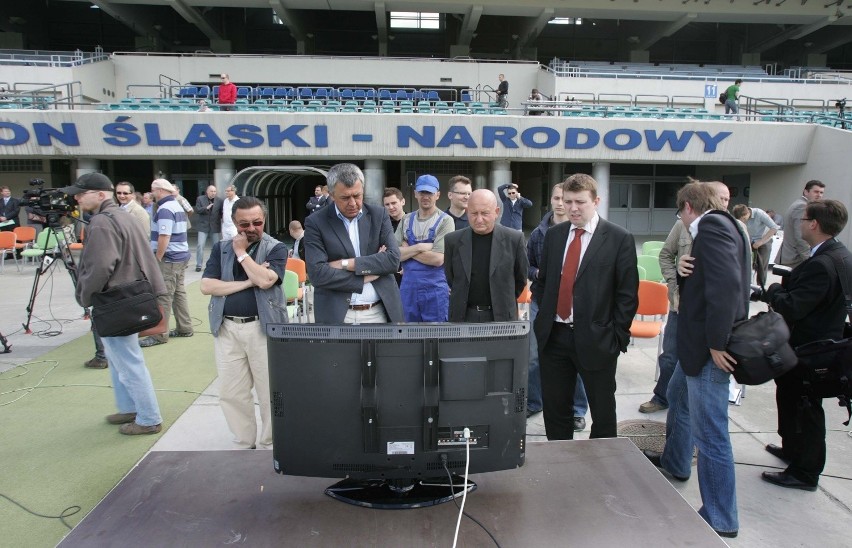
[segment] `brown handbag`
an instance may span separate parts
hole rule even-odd
[[[158,308],[161,315],[161,319],[159,323],[142,331],[138,334],[141,339],[141,337],[150,336],[163,334],[168,331],[168,318],[163,312],[162,306],[158,304]]]

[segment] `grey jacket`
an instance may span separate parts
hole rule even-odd
[[[271,323],[277,324],[288,323],[288,317],[285,300],[281,284],[276,284],[266,290],[254,286],[254,291],[259,317],[264,329]],[[236,256],[233,249],[231,240],[227,240],[220,243],[221,259],[221,281],[233,281],[233,269]],[[226,296],[212,296],[208,307],[209,319],[212,334],[216,337],[222,323]],[[265,262],[267,256],[272,249],[281,242],[265,233],[259,244],[255,261],[259,264]]]
[[[150,247],[147,235],[139,229],[138,221],[130,214],[122,209],[111,199],[106,199],[97,213],[93,215],[86,229],[86,239],[78,267],[78,277],[75,296],[80,305],[86,307],[91,306],[92,295],[120,284],[145,279],[150,282],[156,295],[166,295],[166,287],[159,267]]]
[[[198,232],[217,233],[221,231],[223,208],[223,203],[222,199],[217,197],[212,200],[213,206],[209,211],[207,207],[211,202],[207,195],[203,194],[197,198],[195,206],[195,227]]]
[[[801,219],[805,211],[808,201],[804,196],[800,196],[789,208],[784,218],[783,225],[785,227],[784,232],[783,240],[776,257],[775,262],[779,264],[788,266],[795,267],[802,263],[810,257],[810,246],[802,239],[801,232]]]

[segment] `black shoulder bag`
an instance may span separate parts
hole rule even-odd
[[[837,273],[844,296],[847,314],[844,330],[844,339],[838,340],[828,339],[816,341],[799,346],[795,350],[804,373],[803,380],[806,393],[812,398],[839,398],[839,406],[846,407],[849,417],[843,424],[849,425],[852,414],[852,328],[849,321],[852,316],[852,299],[845,264],[839,257],[829,256]]]
[[[109,337],[126,336],[141,332],[160,323],[163,317],[151,284],[142,274],[143,279],[116,285],[104,291],[92,295],[92,320],[98,333],[102,337]],[[124,240],[124,235],[110,212],[102,212],[108,217]]]

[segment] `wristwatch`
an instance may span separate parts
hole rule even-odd
[[[248,254],[244,254],[236,258],[238,263],[242,263],[245,259],[249,257],[249,255]]]
[[[348,259],[344,259],[341,261],[341,265],[343,269],[348,269],[349,264],[349,260]]]

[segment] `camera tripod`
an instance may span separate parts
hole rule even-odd
[[[37,266],[29,300],[26,308],[27,314],[26,322],[22,325],[26,334],[31,334],[30,324],[39,287],[39,282],[42,276],[56,267],[55,265],[61,262],[69,273],[75,289],[78,281],[77,268],[70,249],[70,242],[64,230],[59,224],[59,216],[50,213],[47,217],[47,227],[43,230],[50,230],[53,234],[46,239],[47,243],[56,242],[56,251],[50,251],[46,249],[39,265]],[[88,308],[84,308],[84,318],[89,318]]]

